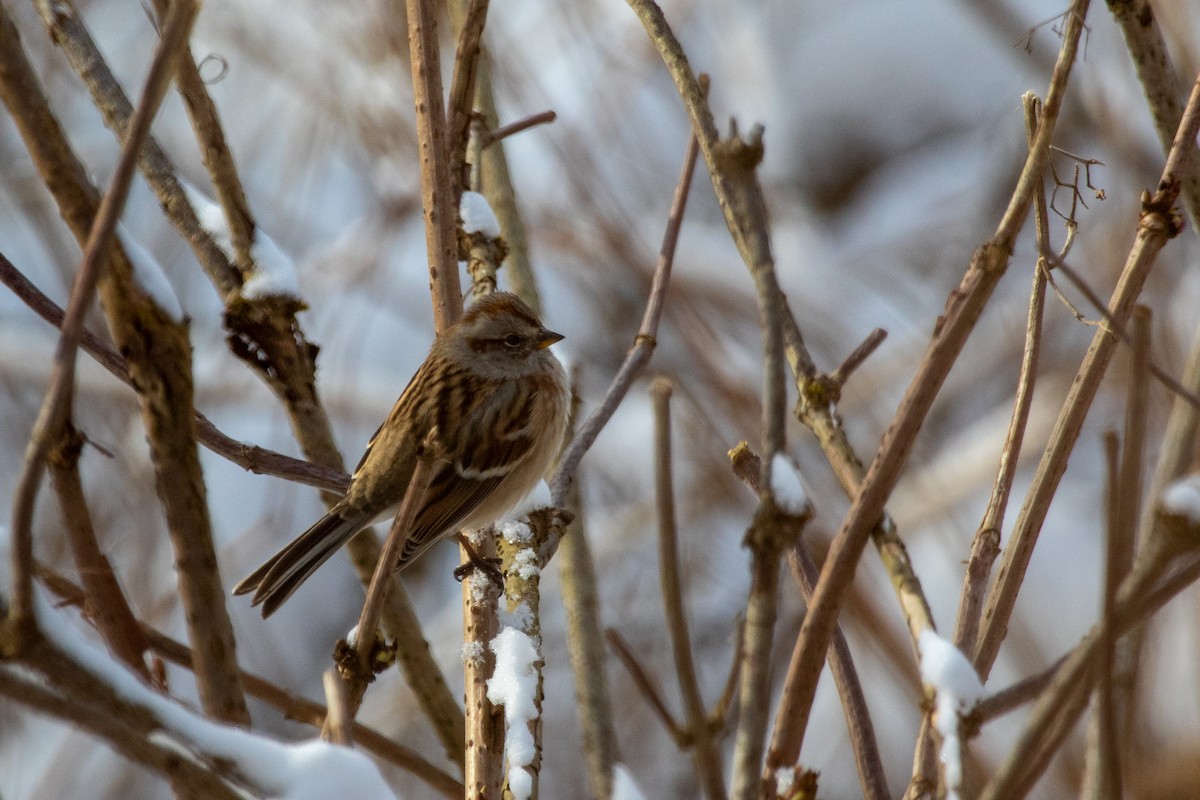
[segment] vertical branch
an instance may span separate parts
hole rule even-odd
[[[463,0],[449,4],[452,8],[452,25],[458,29],[458,44],[447,105],[447,141],[450,158],[449,168],[455,205],[469,182],[464,174],[468,149],[468,131],[471,121],[473,105],[478,83],[478,75],[483,63],[481,40],[488,9],[488,0]]]
[[[1116,641],[1112,615],[1115,601],[1115,587],[1110,580],[1114,565],[1112,558],[1116,543],[1121,538],[1118,530],[1121,525],[1120,495],[1124,489],[1119,462],[1121,458],[1119,441],[1115,431],[1109,430],[1103,435],[1106,473],[1105,490],[1105,513],[1107,550],[1106,569],[1107,575],[1103,589],[1101,622],[1099,626],[1097,668],[1099,674],[1094,700],[1094,715],[1088,731],[1088,752],[1081,797],[1087,798],[1117,800],[1121,795],[1112,793],[1119,784],[1120,769],[1115,760],[1118,756],[1113,698],[1113,670]]]
[[[515,652],[524,648],[511,647],[504,665],[503,679],[497,674],[500,685],[489,688],[490,699],[504,704],[508,777],[502,796],[507,800],[522,797],[538,800],[543,748],[544,659],[540,618],[540,592],[541,570],[538,564],[539,541],[549,534],[553,513],[552,509],[540,509],[520,521],[501,522],[497,546],[503,570],[505,605],[504,637],[510,637],[509,646],[518,641],[528,646],[524,653],[529,660],[515,658]],[[513,685],[526,683],[533,678],[532,708],[521,708],[524,698],[517,696],[529,688]]]
[[[660,377],[652,385],[650,390],[655,420],[655,492],[658,521],[660,587],[662,591],[668,631],[683,703],[686,729],[689,735],[695,767],[705,794],[711,800],[723,800],[726,795],[720,755],[713,738],[697,678],[683,597],[683,588],[679,568],[679,558],[672,475],[670,401],[672,386],[669,380]]]
[[[464,618],[463,660],[465,691],[465,755],[464,778],[467,800],[500,800],[503,775],[504,730],[502,714],[488,698],[487,681],[494,669],[495,658],[489,647],[498,632],[498,622],[495,605],[498,599],[498,593],[492,579],[474,569],[462,583]],[[472,544],[478,552],[492,538],[486,533],[474,537]],[[467,532],[468,537],[478,532]]]
[[[508,250],[505,265],[510,289],[519,296],[537,313],[541,313],[540,298],[531,263],[524,221],[520,213],[503,146],[498,141],[488,145],[484,145],[477,164],[472,164],[472,171],[479,171],[478,191],[484,193],[499,222]],[[485,132],[494,131],[499,125],[486,49],[480,45],[480,54],[474,65],[474,113],[481,117],[482,127]],[[465,36],[471,11],[475,5],[482,4],[483,0],[455,0],[448,4],[452,24],[461,37]],[[451,126],[454,127],[455,106],[452,98],[450,106]],[[457,174],[451,177],[458,180]]]
[[[1106,0],[1109,9],[1122,32],[1129,54],[1145,96],[1164,156],[1170,151],[1175,133],[1182,118],[1186,86],[1175,68],[1151,3],[1128,0]],[[1200,170],[1193,168],[1181,176],[1183,184],[1181,194],[1184,205],[1194,230],[1200,234]]]
[[[1132,637],[1118,642],[1114,634],[1115,624],[1113,617],[1119,585],[1131,568],[1135,549],[1135,538],[1141,491],[1142,465],[1148,380],[1150,310],[1140,305],[1135,307],[1123,449],[1118,459],[1118,448],[1115,433],[1105,436],[1107,463],[1109,467],[1107,507],[1107,545],[1099,638],[1098,681],[1095,697],[1095,713],[1089,726],[1089,744],[1085,788],[1080,796],[1100,800],[1116,800],[1122,796],[1122,755],[1119,737],[1121,714],[1129,710],[1118,693],[1117,673],[1120,669],[1121,656],[1134,657],[1130,651],[1136,640]]]
[[[744,542],[751,552],[751,582],[747,608],[741,679],[741,709],[735,736],[732,796],[744,800],[757,796],[770,699],[769,670],[777,608],[780,560],[783,552],[792,544],[799,528],[790,525],[775,503],[771,475],[774,456],[785,448],[784,430],[786,401],[783,373],[782,294],[777,283],[767,230],[766,210],[755,171],[763,156],[762,129],[756,126],[745,141],[735,131],[718,145],[714,163],[728,185],[731,215],[743,232],[748,265],[755,284],[763,342],[763,389],[762,438],[764,454],[761,473],[762,499]]]
[[[590,794],[598,800],[609,800],[613,787],[613,768],[619,757],[607,678],[595,568],[586,536],[579,480],[575,479],[567,494],[565,507],[573,517],[558,549],[559,577],[566,617],[567,651],[574,682],[582,738],[584,763]],[[578,395],[574,391],[567,436],[572,436],[579,413]]]
[[[216,107],[205,86],[190,45],[185,50],[175,77],[177,85],[200,146],[201,156],[208,172],[218,201],[223,209],[229,227],[231,248],[236,259],[238,268],[244,276],[254,266],[251,251],[255,233],[255,222],[227,142]],[[154,0],[155,9],[161,20],[168,12],[168,0]]]
[[[830,668],[844,711],[864,798],[868,800],[886,800],[890,797],[881,756],[863,691],[847,640],[839,627],[835,632],[828,657]],[[806,602],[810,599],[819,575],[819,569],[802,537],[788,552],[790,566]],[[743,442],[729,452],[733,470],[756,495],[760,494],[759,476],[761,471],[759,460]],[[791,667],[796,663],[797,653],[793,651],[792,661],[784,681],[783,696],[790,694],[795,678]],[[787,745],[772,737],[770,751],[786,749]],[[776,735],[780,727],[780,720],[776,720]]]
[[[422,206],[425,212],[426,242],[435,325],[438,332],[442,332],[458,319],[462,311],[462,295],[459,277],[455,230],[456,210],[453,205],[453,192],[450,172],[451,162],[448,141],[436,26],[436,10],[433,0],[406,0],[409,45],[417,122],[417,136],[421,170]]]

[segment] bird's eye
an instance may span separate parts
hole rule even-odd
[[[504,337],[503,341],[506,346],[514,349],[520,346],[523,340],[520,335],[513,333]]]

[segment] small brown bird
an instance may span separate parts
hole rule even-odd
[[[434,464],[433,475],[405,542],[397,569],[405,567],[445,534],[489,524],[508,512],[534,488],[559,450],[564,435],[570,391],[562,366],[547,348],[564,337],[545,328],[531,310],[513,293],[492,293],[473,303],[460,320],[436,338],[427,356],[377,432],[372,437],[344,496],[327,514],[233,588],[236,595],[254,592],[253,605],[262,605],[263,618],[270,616],[303,582],[341,546],[366,526],[395,514],[414,472],[419,447],[431,434],[445,457]]]

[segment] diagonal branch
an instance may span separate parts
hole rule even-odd
[[[173,5],[148,73],[142,99],[135,111],[108,190],[102,198],[87,236],[82,260],[72,291],[56,352],[51,384],[36,421],[14,500],[12,530],[14,595],[12,613],[14,632],[19,636],[32,625],[32,551],[31,528],[34,502],[49,447],[60,434],[70,415],[76,356],[85,313],[90,306],[103,269],[110,242],[128,193],[138,153],[169,85],[173,71],[198,9],[196,2],[178,2]],[[15,27],[5,12],[0,24],[4,38],[19,48]]]
[[[945,313],[940,317],[923,358],[843,523],[832,544],[800,632],[802,690],[794,694],[777,714],[789,730],[805,731],[825,653],[831,640],[838,613],[865,544],[901,474],[916,437],[934,401],[1005,269],[1016,237],[1036,189],[1077,50],[1088,0],[1076,0],[1070,12],[1062,46],[1049,89],[1043,121],[1008,206],[994,236],[976,251],[960,283],[948,299]],[[771,752],[768,767],[795,763],[799,750],[791,746],[787,752]],[[785,741],[799,742],[800,736],[785,736]]]
[[[983,677],[989,672],[999,651],[1040,529],[1089,409],[1119,340],[1115,333],[1106,326],[1097,329],[1058,417],[1015,525],[999,571],[984,609],[984,625],[975,653],[975,663]],[[1181,221],[1172,209],[1180,190],[1180,179],[1196,151],[1194,141],[1200,126],[1200,81],[1199,77],[1194,86],[1173,147],[1168,157],[1154,194],[1144,193],[1141,217],[1135,240],[1109,303],[1110,315],[1121,324],[1127,319],[1158,254],[1168,240],[1179,232]]]

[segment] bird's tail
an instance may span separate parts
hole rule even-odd
[[[369,517],[348,509],[336,509],[331,511],[234,587],[233,594],[238,595],[254,592],[252,605],[262,604],[262,618],[267,618],[287,600],[295,590],[339,548],[370,522]]]

